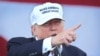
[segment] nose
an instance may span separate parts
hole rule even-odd
[[[53,23],[53,24],[50,25],[50,30],[52,31],[56,31],[57,29],[57,25]]]

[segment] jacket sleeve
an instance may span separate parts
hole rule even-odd
[[[11,39],[8,43],[8,47],[7,45],[8,48],[8,52],[7,56],[37,56],[42,55],[42,46],[43,40],[35,41],[30,41],[32,42],[27,41],[27,38],[21,38],[17,37],[19,38],[15,38]]]

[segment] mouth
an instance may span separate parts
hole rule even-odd
[[[56,36],[58,34],[53,34],[50,36]]]

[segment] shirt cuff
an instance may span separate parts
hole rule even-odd
[[[55,48],[52,48],[51,41],[51,37],[49,37],[43,40],[43,42],[42,53],[45,53],[49,51],[51,51]]]

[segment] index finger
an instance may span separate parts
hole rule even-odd
[[[79,25],[76,25],[71,28],[69,29],[73,31],[74,31],[78,29],[81,25],[82,24],[77,24]]]

